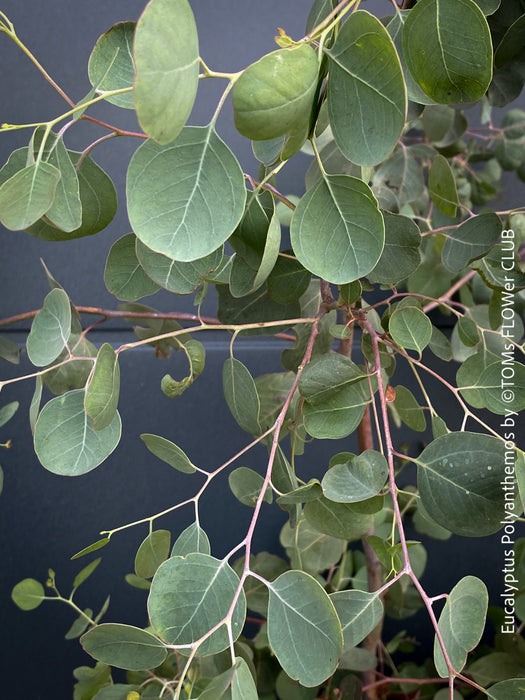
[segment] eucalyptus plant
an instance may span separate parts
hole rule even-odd
[[[185,377],[165,375],[158,390],[184,406],[185,393],[204,371],[207,335],[228,331],[232,337],[223,368],[224,402],[247,435],[245,448],[212,470],[196,464],[168,435],[141,434],[145,450],[174,468],[173,480],[194,480],[194,496],[161,512],[114,528],[73,556],[80,559],[106,548],[125,530],[136,527],[138,546],[128,584],[145,590],[147,628],[106,621],[108,604],[96,613],[76,602],[77,589],[98,568],[99,556],[78,572],[69,595],[63,595],[52,570],[46,583],[27,578],[16,585],[11,597],[22,610],[32,610],[52,597],[70,606],[77,616],[66,637],[79,639],[91,665],[76,670],[76,700],[135,700],[142,698],[264,700],[383,698],[387,697],[514,700],[525,695],[525,539],[518,536],[525,500],[524,454],[519,445],[518,415],[525,407],[523,344],[525,208],[495,209],[504,169],[525,180],[525,112],[513,105],[525,82],[525,6],[522,0],[427,0],[385,4],[386,17],[376,17],[354,0],[314,0],[303,37],[292,38],[279,28],[275,50],[238,73],[219,72],[201,60],[197,28],[189,0],[150,0],[137,22],[117,23],[98,39],[89,60],[90,92],[78,103],[69,98],[20,39],[8,17],[0,12],[0,31],[19,46],[68,105],[56,118],[36,124],[2,124],[2,138],[21,128],[30,133],[28,146],[15,150],[0,171],[0,221],[6,228],[58,243],[104,231],[118,205],[110,178],[95,162],[96,152],[114,135],[135,139],[139,144],[127,168],[127,210],[132,231],[113,244],[103,273],[107,288],[121,303],[116,310],[79,307],[46,268],[51,289],[40,310],[0,321],[2,327],[33,317],[24,350],[35,371],[0,383],[35,382],[30,417],[37,459],[51,473],[77,477],[98,467],[118,446],[123,426],[118,411],[121,355],[147,345],[160,356],[182,352],[189,366]],[[433,548],[407,536],[407,527],[426,538],[498,536],[503,596],[488,611],[496,635],[480,644],[487,620],[488,592],[482,579],[468,574],[449,591],[430,591],[419,582]],[[224,558],[215,557],[199,516],[200,499],[225,472],[233,495],[252,512],[249,526]],[[384,637],[384,616],[404,620],[425,607],[436,642],[423,666],[410,659],[410,634]],[[281,355],[282,371],[256,377],[235,355],[238,338],[290,343]],[[216,130],[218,115],[231,98],[237,131],[251,141],[259,170],[247,174]],[[304,477],[303,466],[311,441],[347,438],[357,432],[359,451],[334,453],[314,479]],[[278,508],[288,513],[280,539],[287,558],[253,550],[254,533]],[[225,89],[206,127],[187,124],[201,81],[220,81]],[[129,320],[137,339],[119,346],[91,343],[90,331],[114,316]],[[280,191],[279,174],[299,151],[311,157],[301,199]],[[66,147],[69,134],[85,119],[99,124],[106,133],[77,153]],[[180,533],[163,529],[163,517],[183,507],[194,512],[193,523]],[[163,288],[173,294],[173,311],[165,313],[137,302]],[[101,123],[89,110],[102,99],[115,105],[115,124]],[[135,110],[142,131],[132,133],[117,126],[120,110]],[[267,456],[263,474],[238,464],[257,450]],[[17,364],[21,348],[2,335],[0,356]],[[410,445],[395,444],[392,427],[403,425],[415,433]],[[217,317],[201,316],[202,301],[216,288]],[[447,393],[458,414],[439,415],[436,395]],[[177,295],[193,295],[196,314],[177,312]],[[414,374],[414,392],[396,377],[403,368]],[[0,409],[0,426],[16,413],[16,401]],[[449,381],[436,367],[435,359],[455,365]],[[258,633],[243,635],[248,609]]]

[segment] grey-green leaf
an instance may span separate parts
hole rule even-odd
[[[366,406],[371,400],[369,389],[368,380],[364,378],[345,387],[345,389],[329,397],[324,401],[314,404],[306,403],[304,409],[304,421],[306,430],[314,437],[336,439],[345,437],[353,432],[358,426],[362,418]]]
[[[150,0],[136,25],[134,44],[134,58],[136,70],[134,89],[135,106],[139,122],[143,130],[160,144],[167,144],[174,140],[179,134],[189,116],[197,93],[199,68],[199,50],[197,30],[192,10],[187,0]]]
[[[342,627],[345,651],[352,648],[361,642],[381,621],[383,614],[383,603],[377,594],[354,589],[332,593],[330,597],[339,617]]]
[[[171,556],[180,556],[184,557],[193,552],[203,553],[209,555],[211,551],[210,543],[206,533],[195,521],[179,535],[172,548]]]
[[[431,340],[432,334],[432,325],[425,313],[416,307],[407,306],[396,309],[390,318],[389,323],[389,330],[395,342],[406,349],[417,350],[420,354]]]
[[[127,183],[128,213],[133,231],[148,248],[179,261],[190,261],[202,258],[219,248],[234,231],[242,216],[246,194],[243,172],[237,160],[226,144],[219,137],[211,124],[207,127],[185,127],[175,140],[166,145],[161,145],[150,139],[140,146],[133,156],[128,170]]]
[[[293,679],[308,687],[317,686],[333,674],[342,651],[342,638],[341,627],[334,606],[327,594],[318,582],[308,574],[300,571],[289,571],[284,573],[269,585],[268,634],[270,645],[283,669]]]
[[[243,504],[251,507],[255,507],[262,489],[264,480],[262,476],[253,470],[245,467],[239,467],[230,473],[228,480],[229,485],[232,492],[239,501]],[[270,503],[273,501],[271,488],[267,486],[263,499],[266,502]]]
[[[393,149],[400,136],[405,122],[406,92],[400,61],[389,34],[379,20],[364,10],[352,13],[340,30],[334,45],[328,52],[330,63],[327,99],[331,125],[336,143],[347,158],[358,165],[374,165],[384,160]]]
[[[351,503],[365,500],[378,494],[385,483],[388,476],[388,467],[385,457],[380,453],[373,450],[366,450],[359,455],[352,457],[343,463],[338,463],[331,467],[322,479],[323,494],[330,500],[340,503]]]
[[[352,541],[358,539],[369,530],[373,523],[373,515],[360,512],[354,503],[337,503],[324,497],[308,502],[304,509],[304,514],[309,524],[319,531],[332,537]]]
[[[135,558],[135,572],[137,576],[143,579],[147,579],[153,577],[157,569],[169,556],[171,533],[166,530],[153,530],[140,545]]]
[[[385,228],[385,245],[379,260],[373,269],[367,276],[371,283],[394,284],[406,278],[416,270],[421,262],[420,246],[422,241],[418,226],[410,219],[404,216],[383,212],[383,216]]]
[[[71,324],[71,311],[69,298],[63,290],[57,288],[52,290],[45,298],[43,306],[33,321],[30,333],[27,339],[27,351],[29,358],[34,365],[42,367],[51,363],[58,357],[66,345],[69,337]]]
[[[0,188],[0,221],[8,230],[23,230],[36,222],[52,206],[57,186],[60,179],[60,171],[49,163],[41,162],[26,166],[3,183]]]
[[[19,364],[20,360],[20,356],[21,348],[15,343],[8,338],[4,336],[0,336],[0,358],[1,358],[13,364]]]
[[[489,688],[488,692],[488,697],[492,700],[513,700],[521,695],[525,692],[525,679],[515,678],[517,679],[510,679],[497,683]]]
[[[421,432],[426,429],[426,420],[424,412],[422,408],[418,403],[411,391],[406,387],[402,385],[394,386],[395,395],[394,406],[402,421],[409,427],[414,430]]]
[[[413,77],[426,94],[438,103],[448,104],[477,101],[485,94],[492,77],[492,46],[488,24],[479,7],[471,0],[420,0],[410,12],[403,30],[403,49],[406,62]],[[459,33],[457,27],[463,27]]]
[[[398,10],[395,14],[387,26],[387,30],[391,37],[398,54],[403,71],[406,87],[408,100],[422,105],[434,103],[432,99],[426,95],[413,78],[409,71],[404,58],[402,43],[403,30],[404,24],[410,12],[409,10]]]
[[[121,433],[121,420],[117,411],[112,421],[106,428],[95,432],[84,409],[84,390],[74,390],[53,399],[44,406],[36,422],[34,439],[35,451],[41,463],[47,470],[60,475],[75,476],[87,473],[103,462],[117,446]]]
[[[16,605],[23,610],[27,611],[32,610],[37,608],[45,598],[45,593],[44,588],[41,583],[31,578],[27,578],[15,585],[12,591],[11,597]]]
[[[190,553],[185,558],[175,557],[169,559],[161,565],[154,576],[148,600],[148,610],[152,626],[156,631],[168,644],[187,645],[179,650],[184,654],[189,654],[188,645],[195,644],[214,626],[218,624],[226,617],[240,583],[239,578],[227,563],[202,553]],[[230,643],[226,623],[200,644],[197,654],[206,655],[217,653],[227,648]],[[246,603],[242,589],[234,609],[231,621],[232,639],[237,639],[241,632],[245,621]]]
[[[461,671],[466,661],[467,655],[479,642],[484,628],[488,602],[488,594],[485,584],[479,579],[473,576],[466,576],[459,581],[450,593],[439,619],[439,628],[451,663],[456,672]],[[434,662],[440,677],[448,677],[449,672],[440,646],[436,636],[434,644]]]
[[[251,671],[246,661],[241,657],[237,657],[236,660],[235,672],[232,680],[231,691],[231,700],[258,700],[257,688]]]
[[[61,138],[57,140],[47,162],[58,169],[60,173],[60,179],[58,183],[52,205],[45,213],[46,218],[55,226],[65,232],[71,232],[80,227],[82,220],[82,203],[80,197],[80,187],[78,174],[73,164],[70,153],[66,149]]]
[[[0,427],[4,426],[15,414],[19,407],[19,401],[14,401],[7,404],[0,409]]]
[[[110,539],[109,537],[105,537],[86,547],[71,557],[72,560],[82,557],[99,549],[103,547],[109,543]]]
[[[194,473],[196,469],[187,456],[177,445],[163,437],[151,434],[140,434],[141,438],[150,452],[179,471],[186,473]]]
[[[95,234],[104,228],[112,221],[117,209],[117,198],[115,188],[109,176],[88,156],[83,159],[77,171],[79,182],[79,193],[82,209],[82,221],[78,228],[70,232],[65,232],[47,223],[45,219],[41,219],[27,229],[28,233],[38,238],[51,241],[69,240]],[[82,154],[69,151],[72,162],[76,166]]]
[[[424,449],[418,458],[418,485],[420,496],[424,506],[431,518],[444,527],[459,535],[477,537],[492,534],[500,529],[505,515],[504,493],[500,484],[505,475],[503,442],[491,436],[467,432],[455,432],[437,438]]]
[[[187,294],[193,291],[215,272],[223,260],[223,250],[222,246],[205,257],[189,262],[179,262],[148,248],[141,240],[136,238],[136,254],[141,266],[149,277],[158,285],[173,293],[180,294]]]
[[[127,301],[135,301],[158,291],[159,287],[144,271],[137,257],[135,249],[136,237],[133,233],[125,235],[114,243],[107,258],[104,274],[104,279],[107,289],[119,299]]]
[[[241,134],[253,140],[270,140],[298,130],[304,124],[305,118],[308,126],[312,103],[317,84],[318,64],[316,53],[309,44],[303,43],[297,46],[277,50],[264,56],[245,70],[235,84],[232,99],[233,103],[236,127]]]
[[[117,411],[120,389],[120,371],[117,354],[109,343],[104,343],[98,352],[95,367],[86,389],[84,404],[87,415],[93,420],[93,428],[97,431],[105,428],[110,425]]]
[[[333,283],[340,284],[351,282],[369,273],[378,262],[384,247],[385,231],[383,219],[372,191],[361,179],[343,175],[327,175],[302,197],[293,215],[290,232],[292,246],[299,261],[315,274]]]
[[[429,193],[432,200],[439,210],[448,216],[455,217],[459,200],[454,175],[451,167],[446,158],[441,155],[437,155],[432,162],[429,175]]]
[[[162,642],[157,637],[142,629],[128,625],[112,623],[104,623],[88,631],[81,639],[81,644],[85,651],[97,660],[115,667],[135,671],[158,667],[167,657],[167,650]]]
[[[254,435],[260,434],[259,416],[260,404],[256,386],[251,374],[244,364],[235,358],[228,358],[224,364],[222,377],[224,395],[229,408],[233,416],[242,429]]]
[[[91,618],[93,614],[92,609],[86,608],[83,615],[80,615],[72,624],[68,632],[64,636],[65,639],[70,640],[79,638],[86,630],[90,623],[88,618],[86,616]]]
[[[339,538],[332,537],[321,532],[312,526],[303,517],[293,529],[288,521],[283,527],[280,536],[281,543],[285,549],[293,567],[312,573],[324,571],[337,563],[346,549],[346,542]]]
[[[98,566],[103,558],[99,557],[91,562],[80,571],[75,577],[73,584],[73,589],[77,588],[88,579]]]
[[[111,29],[99,37],[90,56],[88,66],[88,73],[90,81],[93,87],[100,91],[109,91],[132,87],[135,73],[133,61],[133,43],[136,23],[127,21],[115,24]],[[108,102],[129,110],[134,108],[132,93],[126,93],[107,97]]]
[[[442,250],[442,262],[448,270],[455,273],[459,272],[471,262],[485,254],[497,241],[501,234],[502,226],[500,218],[495,213],[482,213],[464,222],[456,229],[446,232],[446,240]]]

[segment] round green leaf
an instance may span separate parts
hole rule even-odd
[[[400,136],[405,122],[406,100],[406,90],[400,61],[389,34],[379,20],[365,11],[353,12],[341,28],[333,47],[327,52],[330,60],[327,100],[331,126],[336,143],[347,158],[358,165],[374,165],[381,162],[392,151]]]
[[[189,262],[179,262],[148,248],[141,240],[136,238],[136,254],[141,266],[149,277],[157,284],[171,292],[178,294],[187,294],[192,292],[216,271],[223,259],[223,250],[222,246],[205,257]]]
[[[488,365],[482,372],[474,387],[479,392],[484,403],[489,410],[500,415],[508,415],[508,411],[513,411],[517,414],[525,409],[525,366],[517,362],[504,365],[500,360]],[[504,388],[512,385],[511,391]]]
[[[146,246],[175,260],[188,262],[202,258],[219,248],[234,231],[242,216],[246,194],[243,172],[235,156],[217,134],[212,126],[204,127],[185,127],[175,141],[163,146],[149,140],[140,146],[132,158],[128,171],[127,183],[128,212],[133,231]]]
[[[170,441],[165,438],[151,434],[140,434],[141,438],[150,452],[179,471],[186,473],[194,473],[196,469],[182,449]]]
[[[406,349],[417,350],[420,354],[429,343],[432,336],[432,325],[425,313],[416,307],[409,306],[396,309],[390,318],[389,323],[389,330],[393,339],[397,344]]]
[[[190,553],[185,558],[177,557],[169,559],[161,565],[154,576],[148,600],[148,611],[152,625],[157,632],[167,643],[175,645],[189,645],[194,644],[213,627],[226,617],[240,583],[239,578],[227,563],[202,553]],[[229,644],[229,636],[224,624],[198,647],[198,654],[203,655],[215,654],[227,648]],[[232,637],[235,641],[241,632],[245,621],[246,605],[244,593],[241,589],[231,620]],[[188,654],[188,647],[180,649],[181,653]]]
[[[23,610],[29,611],[37,608],[45,598],[45,593],[44,588],[41,583],[31,578],[27,578],[15,585],[12,591],[11,597],[16,605]]]
[[[367,378],[349,385],[343,390],[321,402],[313,404],[306,403],[304,407],[304,424],[306,429],[313,437],[335,439],[345,437],[353,432],[358,426],[362,418],[365,408],[371,399]]]
[[[411,391],[403,385],[393,386],[395,393],[394,406],[402,421],[409,427],[414,430],[422,432],[426,429],[426,421],[425,414],[422,408],[418,403]]]
[[[342,627],[345,651],[356,646],[379,624],[383,615],[383,603],[377,594],[354,589],[337,592],[329,595],[334,605],[341,623]]]
[[[154,668],[162,664],[167,655],[167,650],[162,642],[150,633],[139,628],[122,624],[107,623],[96,626],[81,637],[81,644],[85,651],[97,660],[109,665],[128,670],[136,671]]]
[[[157,569],[169,556],[171,533],[166,530],[153,530],[140,545],[135,558],[135,573],[139,578],[146,579],[153,577]]]
[[[485,254],[497,241],[501,234],[502,226],[500,218],[495,213],[484,213],[465,221],[457,228],[446,232],[446,240],[442,250],[442,262],[448,270],[455,273],[459,272],[471,262]]]
[[[121,431],[121,420],[117,411],[110,425],[100,431],[95,431],[84,409],[84,390],[74,390],[53,399],[44,406],[36,422],[34,438],[35,451],[42,465],[48,470],[58,475],[75,476],[87,473],[102,463],[115,449],[120,439]]]
[[[312,102],[317,85],[318,63],[315,51],[307,43],[295,47],[280,49],[268,54],[247,68],[236,82],[232,97],[236,127],[241,134],[253,140],[269,140],[296,131],[298,126],[309,120]]]
[[[55,167],[43,161],[24,167],[3,183],[0,188],[0,222],[9,230],[22,230],[35,223],[52,206],[57,186],[60,179],[60,171]]]
[[[395,284],[406,278],[415,271],[421,262],[420,246],[422,241],[419,229],[415,223],[407,217],[383,212],[385,231],[385,245],[379,261],[367,276],[371,283]]]
[[[525,679],[515,678],[517,679],[509,679],[495,684],[487,691],[488,697],[492,700],[514,700],[525,692]]]
[[[432,519],[455,534],[469,537],[479,537],[495,533],[501,528],[505,513],[504,493],[500,483],[505,477],[504,443],[495,437],[469,432],[457,432],[438,437],[425,448],[417,459],[418,469],[418,488],[423,505]]]
[[[173,546],[171,554],[172,557],[179,556],[184,557],[193,552],[203,553],[209,555],[211,550],[210,543],[206,533],[198,524],[194,522],[179,535]]]
[[[160,144],[170,143],[179,135],[190,114],[197,93],[199,68],[199,50],[197,30],[192,10],[187,0],[150,0],[136,25],[134,45],[134,57],[136,72],[134,91],[135,106],[139,122],[143,130]]]
[[[353,456],[346,462],[336,464],[329,469],[322,480],[323,493],[329,500],[341,503],[351,503],[365,500],[379,493],[385,483],[388,476],[388,467],[385,457],[381,454],[373,450],[366,450],[358,456]]]
[[[479,579],[473,576],[466,576],[459,581],[450,593],[439,619],[439,627],[451,664],[456,671],[461,671],[466,661],[467,655],[479,642],[483,632],[488,603],[488,594],[485,584]],[[435,636],[434,647],[434,661],[438,672],[441,677],[448,677],[449,672],[438,640]]]
[[[239,501],[243,504],[251,507],[255,507],[263,486],[264,480],[262,476],[253,470],[245,467],[239,467],[230,473],[228,480],[229,485],[232,492]],[[265,492],[263,500],[268,503],[272,503],[272,490],[268,487]]]
[[[342,637],[341,628],[334,605],[321,585],[309,575],[301,571],[289,571],[284,573],[269,585],[269,599],[267,631],[271,648],[285,672],[293,679],[308,687],[317,686],[333,674],[342,651]]]
[[[36,316],[33,321],[30,333],[27,339],[27,353],[32,363],[37,366],[45,366],[56,360],[66,345],[70,334],[71,322],[71,308],[69,299],[66,293],[61,289],[55,288],[46,297],[42,308]]]
[[[351,541],[358,539],[369,530],[373,522],[373,516],[359,511],[355,504],[334,502],[323,496],[316,500],[308,502],[303,510],[308,523],[322,533],[338,538]]]
[[[320,532],[311,525],[303,517],[293,529],[288,521],[281,530],[280,541],[293,565],[311,573],[317,573],[328,569],[337,563],[346,549],[346,544],[344,540],[330,536]]]
[[[475,102],[485,94],[492,77],[492,46],[488,24],[481,10],[472,0],[419,0],[406,20],[403,32],[403,47],[405,60],[413,77],[426,94],[438,103],[449,104],[460,102]]]
[[[109,91],[132,87],[135,73],[132,54],[135,29],[135,22],[118,22],[110,30],[99,37],[90,56],[88,66],[88,74],[92,86],[98,90]],[[134,109],[132,93],[119,94],[107,98],[108,102],[127,109]]]
[[[144,271],[136,255],[135,248],[136,236],[131,233],[125,235],[114,243],[107,258],[104,274],[104,280],[108,291],[119,299],[127,301],[135,301],[143,297],[153,294],[158,291],[159,287]]]
[[[95,234],[107,226],[114,218],[117,208],[117,198],[115,188],[109,176],[89,156],[83,159],[77,173],[79,181],[79,192],[82,208],[82,218],[80,227],[68,233],[51,225],[42,219],[26,229],[28,233],[38,238],[51,241],[68,240]],[[82,154],[68,151],[68,152],[75,167]]]
[[[303,196],[296,208],[291,223],[290,233],[292,246],[297,257],[304,267],[320,277],[336,284],[348,283],[368,274],[376,265],[383,251],[385,236],[384,222],[373,193],[363,181],[353,177],[342,175],[327,175]]]

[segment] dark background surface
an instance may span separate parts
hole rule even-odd
[[[28,576],[45,582],[48,566],[56,570],[58,588],[67,595],[74,575],[89,559],[71,562],[68,557],[100,537],[98,532],[153,514],[193,494],[201,477],[178,474],[148,453],[138,435],[147,431],[167,437],[184,448],[194,463],[208,469],[219,466],[251,440],[235,424],[221,395],[221,367],[228,354],[228,338],[206,337],[207,365],[202,376],[181,399],[170,401],[159,391],[160,378],[167,372],[184,377],[184,358],[176,354],[168,360],[157,360],[150,348],[122,354],[122,386],[120,407],[125,432],[118,448],[98,470],[72,480],[45,472],[34,455],[27,417],[33,381],[8,386],[2,393],[1,405],[16,399],[22,404],[17,415],[2,431],[1,441],[12,437],[13,449],[0,453],[6,479],[0,502],[0,698],[62,699],[72,697],[72,668],[92,662],[76,643],[62,639],[75,616],[64,606],[51,602],[28,614],[18,610],[9,599],[13,584]],[[138,143],[121,137],[94,151],[94,158],[112,176],[119,194],[119,213],[108,229],[96,236],[60,244],[42,241],[21,232],[0,231],[0,318],[40,307],[49,289],[40,262],[42,258],[76,304],[115,308],[117,302],[103,286],[104,261],[113,242],[130,230],[124,203],[125,169]],[[14,23],[19,35],[66,92],[76,101],[88,92],[87,61],[97,38],[117,21],[138,19],[144,0],[81,3],[53,0],[48,5],[36,0],[2,0],[1,8]],[[310,4],[301,0],[242,1],[238,0],[192,0],[205,62],[216,71],[236,71],[275,47],[273,38],[279,25],[294,37],[302,36]],[[132,571],[135,552],[148,530],[146,524],[115,536],[109,546],[100,552],[104,560],[92,578],[79,590],[77,604],[98,610],[108,593],[112,598],[106,621],[145,625],[145,593],[123,584],[124,575]],[[58,115],[66,106],[17,47],[0,34],[0,122],[35,122]],[[463,540],[455,537],[448,543],[432,543],[433,556],[422,581],[432,596],[448,590],[466,573],[481,575],[490,585],[493,605],[502,587],[499,538]],[[224,477],[202,500],[202,525],[210,536],[214,556],[223,557],[243,536],[252,511],[235,502]],[[252,342],[238,341],[235,353],[255,375],[279,370],[279,356],[283,344],[265,338]],[[340,443],[315,441],[298,462],[303,478],[324,473],[329,457],[337,450],[356,451],[354,436]],[[253,549],[280,552],[277,537],[286,515],[276,507],[265,507]],[[257,173],[249,142],[235,134],[228,105],[219,121],[219,133],[233,149],[246,171]],[[224,85],[223,81],[204,81],[190,124],[206,124]],[[300,156],[279,175],[279,188],[285,193],[302,194],[307,156]],[[67,146],[80,150],[104,133],[100,128],[81,123],[68,133]],[[92,114],[130,130],[137,126],[132,112],[101,104]],[[424,614],[401,623],[424,643],[423,657],[430,653],[430,624]],[[191,299],[160,293],[151,300],[152,305],[163,310],[193,311]],[[4,163],[12,149],[27,145],[29,131],[10,132],[0,136],[0,163]],[[157,522],[156,526],[172,530],[173,538],[192,521],[189,507]],[[129,332],[122,322],[113,322],[108,330],[93,335],[92,342],[126,342]],[[265,453],[261,447],[234,465],[263,469]],[[516,182],[497,208],[523,202],[522,185]],[[436,404],[449,418],[454,409],[442,389],[435,385]],[[2,364],[2,379],[32,370],[25,358],[19,368]],[[395,444],[411,439],[418,448],[424,436],[394,431]],[[365,3],[363,7],[391,12],[389,2]],[[438,367],[453,376],[455,367]],[[215,313],[212,301],[203,312]],[[399,375],[396,384],[409,380]]]

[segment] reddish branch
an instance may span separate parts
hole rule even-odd
[[[221,322],[216,318],[181,312],[140,312],[112,310],[78,305],[74,307],[80,314],[99,315],[104,318],[95,325],[102,323],[111,318],[122,318],[168,320],[184,321],[201,323],[205,325],[221,325]],[[41,309],[37,309],[0,320],[0,327],[4,327],[25,321],[34,318]],[[290,334],[282,333],[276,333],[273,337],[295,342],[296,338]]]

